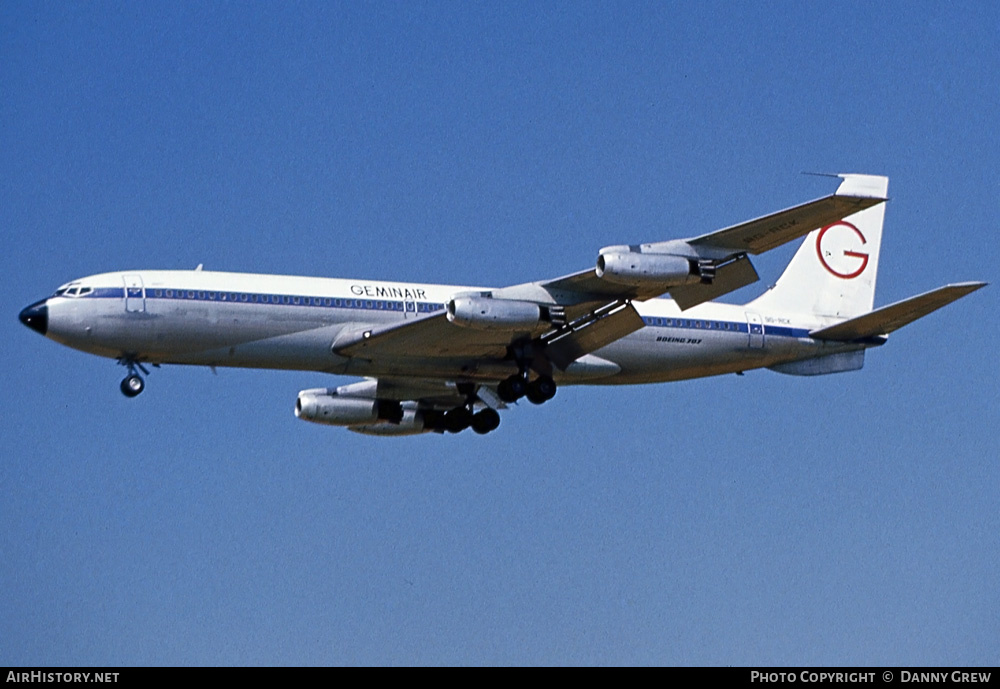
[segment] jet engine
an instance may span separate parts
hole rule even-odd
[[[446,304],[447,317],[450,322],[460,326],[478,330],[532,330],[540,324],[551,320],[547,309],[531,302],[470,296],[460,296],[452,299]]]
[[[394,436],[412,435],[430,432],[458,433],[471,427],[477,434],[486,434],[500,426],[500,416],[496,410],[479,402],[479,406],[462,404],[446,410],[423,405],[417,400],[398,401],[364,396],[366,391],[374,391],[373,381],[364,381],[338,388],[323,388],[304,390],[299,393],[295,409],[295,417],[316,423],[346,427],[351,431],[367,435]]]
[[[597,260],[596,274],[599,278],[618,284],[634,287],[638,287],[652,283],[671,287],[699,283],[706,277],[696,262],[682,256],[663,254],[647,254],[617,250],[616,246],[602,251]]]
[[[414,409],[404,409],[402,419],[397,423],[386,421],[379,421],[372,423],[353,425],[349,426],[348,430],[362,434],[380,436],[397,436],[414,435],[429,432],[433,429],[428,425],[424,410]]]
[[[341,396],[331,389],[322,388],[301,391],[298,396],[295,409],[296,418],[323,424],[341,426],[351,426],[381,422],[397,424],[403,420],[404,415],[400,402],[393,400],[383,400]]]

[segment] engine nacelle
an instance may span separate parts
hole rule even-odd
[[[350,426],[380,422],[399,423],[404,417],[400,402],[392,400],[383,400],[338,396],[334,390],[322,388],[301,391],[298,396],[295,409],[296,418],[323,424],[341,426]]]
[[[414,435],[429,432],[434,429],[427,427],[423,410],[413,409],[405,409],[401,420],[397,423],[385,421],[380,421],[373,423],[348,426],[348,430],[366,435],[385,436],[399,436]]]
[[[483,297],[464,296],[451,299],[446,306],[448,322],[465,327],[480,330],[532,330],[545,320],[549,320],[545,311],[537,304],[529,302]]]
[[[618,284],[636,287],[653,283],[667,287],[686,285],[701,282],[703,277],[696,262],[682,256],[662,254],[644,254],[636,252],[620,251],[612,249],[602,251],[597,260],[596,274],[599,278]]]

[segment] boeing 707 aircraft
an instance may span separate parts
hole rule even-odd
[[[494,288],[214,272],[134,270],[96,275],[72,281],[19,313],[21,322],[50,339],[85,352],[114,359],[128,369],[120,390],[130,398],[142,393],[148,365],[174,364],[301,370],[363,377],[358,383],[300,391],[295,407],[297,418],[378,436],[472,430],[483,435],[499,427],[500,410],[524,397],[537,405],[553,398],[559,385],[656,383],[765,368],[791,375],[821,375],[861,369],[866,349],[884,344],[891,332],[986,285],[982,282],[954,283],[873,311],[874,295],[888,181],[887,177],[844,173],[834,194],[747,222],[694,238],[601,248],[595,267],[551,280]],[[749,257],[805,236],[803,243],[774,287],[745,306],[711,301],[759,279]]]

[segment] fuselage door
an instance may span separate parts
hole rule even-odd
[[[760,315],[755,313],[746,312],[748,324],[749,341],[748,343],[750,348],[763,348],[764,344],[764,327]]]
[[[416,301],[403,301],[404,317],[406,319],[412,319],[416,317],[417,313]]]
[[[141,275],[124,275],[125,293],[125,307],[127,312],[145,312],[145,292]]]

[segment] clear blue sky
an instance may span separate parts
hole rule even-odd
[[[997,664],[1000,660],[1000,454],[996,284],[893,335],[860,372],[806,380],[767,372],[639,388],[565,388],[545,406],[519,405],[495,434],[379,439],[299,422],[291,413],[298,390],[339,382],[319,374],[163,367],[134,401],[118,393],[119,367],[42,339],[16,322],[18,310],[74,277],[112,270],[186,267],[498,286],[551,277],[590,266],[600,246],[691,236],[829,193],[836,183],[800,171],[886,173],[890,187],[877,305],[960,280],[998,280],[1000,11],[995,3],[490,3],[30,2],[0,2],[0,203],[4,384],[0,426],[0,665],[449,663],[858,664]],[[732,299],[747,301],[780,273],[791,248],[757,262],[763,281]]]

